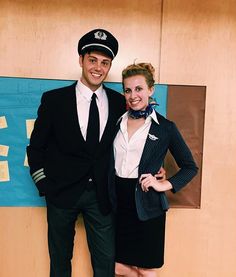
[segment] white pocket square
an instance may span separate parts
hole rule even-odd
[[[158,137],[156,137],[156,136],[149,133],[148,135],[149,139],[153,140],[154,141],[158,139]]]

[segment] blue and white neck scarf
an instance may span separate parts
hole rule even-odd
[[[145,118],[145,119],[152,113],[153,109],[153,104],[149,104],[146,108],[145,110],[137,110],[129,109],[128,112],[128,116],[133,119]]]

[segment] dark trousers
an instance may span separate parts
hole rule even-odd
[[[50,277],[71,277],[71,260],[73,255],[73,251],[75,230],[75,225],[78,215],[82,213],[87,237],[88,245],[91,256],[91,261],[94,273],[94,277],[114,277],[114,259],[115,253],[114,246],[115,248],[114,237],[114,222],[112,214],[105,216],[99,211],[95,189],[90,190],[85,190],[74,208],[66,209],[57,208],[47,200],[48,239],[49,252],[50,258]]]

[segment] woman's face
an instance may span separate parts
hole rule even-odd
[[[123,82],[124,82],[124,94],[128,107],[134,110],[145,110],[148,105],[149,101],[149,97],[153,94],[154,88],[154,87],[149,88],[143,75],[135,75],[137,76],[133,76],[125,78]]]

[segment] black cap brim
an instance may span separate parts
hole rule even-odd
[[[85,47],[81,50],[81,54],[84,55],[86,53],[87,53],[91,52],[96,51],[100,52],[104,54],[112,59],[114,58],[114,54],[111,52],[112,51],[108,49],[101,46],[97,46],[98,45],[94,46],[89,46]]]

